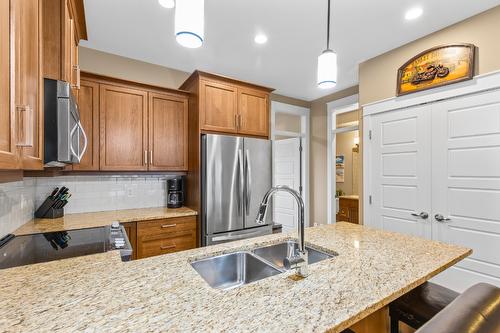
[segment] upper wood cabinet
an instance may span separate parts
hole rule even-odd
[[[73,170],[87,171],[92,170],[99,170],[99,83],[83,80],[82,79],[80,89],[78,93],[78,103],[80,115],[80,119],[88,140],[87,149],[84,154],[80,163],[72,166]]]
[[[10,2],[7,0],[2,0],[0,3],[0,169],[16,169],[19,167],[18,154],[18,149],[16,145],[15,130],[15,115],[12,107],[10,69],[10,40],[11,23],[10,10]]]
[[[200,114],[200,122],[201,126],[204,130],[225,132],[232,133],[236,133],[238,129],[237,124],[238,119],[237,106],[237,87],[227,84],[205,80],[200,80],[200,109],[204,110]]]
[[[148,103],[146,91],[110,85],[100,85],[100,170],[117,170],[144,171],[148,169],[148,139],[147,132],[148,128],[147,113]]]
[[[269,137],[269,95],[272,89],[212,74],[199,71],[195,71],[184,83],[180,89],[189,91],[193,93],[194,103],[198,110],[191,110],[198,113],[197,117],[199,122],[196,126],[195,131],[199,130],[205,133],[221,133],[236,134],[260,137]]]
[[[258,136],[268,136],[269,132],[269,123],[270,119],[269,114],[269,95],[268,93],[257,90],[242,87],[238,89],[238,109],[240,115],[238,121],[238,129],[239,133],[244,134]]]
[[[43,52],[44,58],[43,73],[44,77],[69,82],[75,95],[80,87],[80,68],[78,60],[78,45],[80,40],[87,38],[83,5],[83,0],[41,0],[43,8]]]
[[[40,8],[38,0],[11,0],[11,9],[14,33],[14,40],[11,44],[14,49],[13,69],[14,85],[15,89],[14,98],[15,119],[16,123],[15,129],[17,138],[17,144],[20,149],[20,155],[23,169],[30,170],[43,169],[43,124],[41,87],[43,83],[41,73],[41,50],[40,46],[41,34]]]
[[[187,170],[188,158],[188,102],[187,98],[167,94],[155,93],[149,93],[149,158],[149,170],[168,170],[172,171],[181,170]]]

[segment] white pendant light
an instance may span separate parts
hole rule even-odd
[[[177,0],[175,8],[175,33],[177,42],[181,45],[188,48],[197,48],[202,46],[204,39],[204,0]]]
[[[338,72],[337,63],[337,54],[329,48],[330,34],[330,0],[328,0],[327,27],[327,47],[318,58],[318,62],[317,83],[319,88],[324,89],[329,89],[335,87],[337,83],[337,76]]]

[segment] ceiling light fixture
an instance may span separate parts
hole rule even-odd
[[[159,4],[163,7],[169,9],[171,9],[175,7],[175,0],[158,0]]]
[[[423,13],[423,9],[420,7],[415,7],[408,10],[405,15],[405,19],[408,20],[412,20],[416,19],[422,15]]]
[[[175,11],[175,33],[177,42],[181,45],[188,48],[196,48],[201,47],[204,41],[204,0],[180,0],[176,2]]]
[[[257,34],[254,39],[255,43],[260,44],[264,44],[266,43],[268,39],[266,35],[262,34]]]
[[[337,55],[334,51],[329,48],[330,36],[330,0],[328,0],[327,25],[327,46],[325,51],[318,57],[317,80],[318,87],[322,89],[329,89],[335,87],[337,83],[337,75],[338,71],[337,64]]]

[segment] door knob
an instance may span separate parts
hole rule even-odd
[[[451,219],[443,216],[442,214],[436,214],[434,217],[436,221],[441,222],[446,222],[451,221]]]
[[[426,219],[430,216],[429,215],[427,212],[422,212],[419,214],[413,213],[411,214],[412,216],[417,217],[422,219]]]

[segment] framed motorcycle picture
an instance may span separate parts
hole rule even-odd
[[[397,82],[397,96],[399,96],[463,81],[472,79],[474,74],[475,64],[475,46],[472,44],[452,44],[432,48],[421,53],[411,59],[399,68]]]

